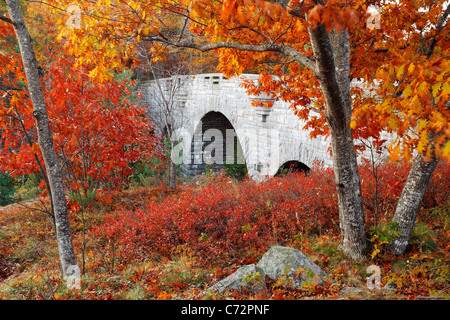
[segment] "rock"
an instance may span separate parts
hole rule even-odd
[[[207,289],[200,294],[201,297],[209,292],[217,292],[221,293],[227,290],[239,290],[245,287],[250,291],[255,292],[266,288],[265,279],[266,274],[269,278],[284,281],[286,285],[293,288],[298,287],[305,281],[315,282],[319,284],[325,284],[324,278],[328,278],[332,281],[325,272],[301,252],[293,248],[280,246],[274,246],[265,253],[257,265],[251,264],[241,267],[232,274]]]
[[[261,290],[265,288],[265,274],[263,270],[254,264],[250,264],[240,268],[230,275],[224,279],[218,282],[206,290],[203,294],[209,291],[213,291],[221,293],[227,290],[239,290],[245,287],[251,292],[255,292]]]
[[[391,291],[395,291],[397,288],[397,284],[395,283],[389,283],[385,285],[382,289],[382,290]]]
[[[286,281],[286,284],[291,287],[299,287],[305,281],[317,282],[319,284],[325,284],[324,278],[329,278],[327,274],[300,251],[293,248],[280,246],[274,246],[266,252],[256,266],[261,268],[270,279],[280,279]]]

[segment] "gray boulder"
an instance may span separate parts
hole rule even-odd
[[[300,251],[294,248],[279,246],[273,246],[266,252],[256,266],[261,268],[269,278],[281,280],[285,281],[285,284],[291,287],[299,287],[305,281],[316,282],[319,284],[325,284],[324,278],[329,278],[327,274]]]
[[[284,284],[293,288],[301,286],[304,281],[316,282],[319,284],[325,284],[324,278],[329,278],[327,274],[302,253],[298,250],[293,248],[280,246],[272,246],[263,256],[257,265],[251,264],[241,267],[232,274],[210,287],[199,295],[202,296],[210,292],[217,292],[222,293],[228,290],[240,290],[245,286],[250,292],[255,292],[266,288],[265,278],[266,274],[270,278],[282,281]]]
[[[266,285],[265,282],[265,275],[264,270],[258,267],[254,264],[250,264],[240,268],[230,275],[207,289],[203,294],[204,294],[208,291],[223,292],[227,290],[239,290],[245,287],[251,292],[255,292],[264,289]]]

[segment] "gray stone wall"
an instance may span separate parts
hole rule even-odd
[[[326,167],[332,165],[331,158],[328,151],[329,142],[324,136],[313,139],[309,138],[309,131],[301,129],[304,124],[295,116],[288,103],[276,101],[270,110],[252,107],[251,100],[256,98],[267,99],[267,97],[250,97],[240,85],[243,79],[239,78],[226,79],[221,73],[193,75],[183,80],[183,84],[178,90],[176,95],[179,107],[175,118],[179,119],[174,125],[185,144],[185,152],[197,151],[197,153],[186,157],[184,162],[189,166],[195,158],[201,159],[200,165],[185,172],[198,174],[204,170],[205,156],[199,148],[192,148],[192,140],[200,140],[203,146],[198,128],[204,116],[211,112],[219,112],[227,119],[236,132],[250,176],[256,179],[262,179],[266,176],[273,176],[285,162],[295,160],[300,162],[311,168],[315,160],[323,162]],[[149,114],[157,123],[159,118],[157,105],[158,96],[154,89],[154,82],[150,81],[140,82],[138,89],[142,95],[140,103],[148,106]],[[243,77],[256,81],[259,75],[243,75]],[[219,121],[218,126],[219,132],[223,123]],[[166,81],[180,81],[173,78]]]

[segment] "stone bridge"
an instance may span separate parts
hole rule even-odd
[[[289,104],[281,101],[274,101],[273,108],[252,107],[251,100],[270,100],[269,96],[249,96],[240,85],[243,77],[256,82],[259,75],[247,74],[240,77],[228,79],[219,73],[190,76],[179,76],[158,80],[141,81],[137,89],[141,93],[140,104],[148,106],[149,115],[156,123],[160,135],[166,132],[169,124],[176,133],[175,138],[178,143],[172,151],[173,158],[180,164],[184,175],[194,175],[204,173],[208,165],[213,169],[221,168],[225,164],[245,164],[251,177],[258,180],[274,175],[284,166],[292,164],[303,170],[309,171],[315,161],[320,161],[326,166],[331,166],[332,162],[328,149],[330,144],[325,137],[310,138],[309,131],[303,129],[304,124],[289,108]]]

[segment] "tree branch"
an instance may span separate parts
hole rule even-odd
[[[0,16],[0,20],[4,21],[13,25],[14,25],[13,21],[5,16],[1,15]]]
[[[446,9],[443,13],[436,26],[437,33],[433,36],[433,37],[426,53],[428,59],[429,59],[434,51],[434,49],[437,43],[436,37],[442,30],[445,24],[450,13],[450,4],[448,4]]]
[[[147,40],[161,42],[177,47],[192,48],[204,52],[224,48],[236,49],[241,51],[264,52],[279,52],[293,59],[293,61],[301,64],[313,71],[316,72],[316,65],[314,60],[310,57],[305,56],[290,46],[270,43],[266,43],[257,45],[236,43],[234,42],[221,42],[204,44],[200,44],[189,41],[178,41],[174,42],[160,36],[154,36],[150,37],[147,37]]]
[[[265,42],[269,43],[269,42],[273,43],[275,41],[269,41],[267,37],[264,34],[257,30],[250,27],[250,26],[244,25],[242,25],[237,27],[231,28],[228,30],[230,31],[242,29],[247,29],[257,34],[264,39]]]

